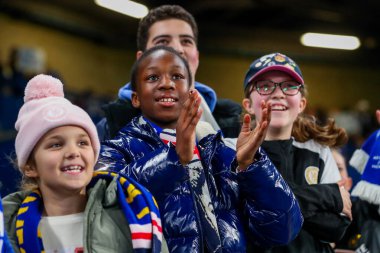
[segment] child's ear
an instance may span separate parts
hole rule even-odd
[[[255,114],[253,109],[251,107],[251,100],[247,98],[244,98],[242,101],[242,105],[245,110],[251,115],[254,115]]]
[[[140,50],[138,51],[137,51],[136,55],[136,59],[139,59],[143,53],[144,52]]]
[[[133,99],[131,99],[133,107],[138,108],[140,108],[140,99],[137,93],[136,92],[132,92],[132,96],[131,98]]]
[[[32,164],[29,163],[24,166],[24,172],[25,176],[26,176],[30,178],[36,178],[38,177],[38,173],[37,170],[33,164]]]
[[[301,113],[305,110],[307,103],[307,101],[305,97],[302,97],[300,103],[299,113]]]

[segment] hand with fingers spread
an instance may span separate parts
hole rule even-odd
[[[192,89],[189,93],[189,98],[185,102],[182,108],[177,122],[176,133],[176,151],[180,159],[181,164],[185,165],[192,160],[195,146],[195,130],[198,123],[202,114],[202,110],[200,108],[201,98],[197,90]]]
[[[242,128],[237,140],[236,151],[237,160],[240,171],[244,170],[254,161],[254,157],[259,147],[265,139],[266,134],[270,121],[271,108],[269,103],[263,101],[261,102],[262,118],[257,124],[254,130],[251,130],[251,119],[248,114],[244,115],[243,124]]]

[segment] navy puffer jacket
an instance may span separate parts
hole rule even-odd
[[[210,134],[198,141],[198,146],[211,198],[213,204],[222,245],[222,252],[246,252],[247,242],[266,248],[289,243],[299,233],[303,220],[298,203],[290,189],[264,152],[260,150],[256,156],[258,160],[249,166],[245,172],[235,173],[237,165],[235,158],[235,151],[224,145],[220,133]],[[132,122],[122,129],[116,137],[103,143],[97,169],[115,170],[127,176],[132,177],[149,189],[157,200],[160,210],[164,235],[170,252],[203,252],[205,247],[202,238],[202,231],[192,190],[189,180],[188,169],[180,164],[174,145],[165,145],[151,126],[141,117],[136,117]]]

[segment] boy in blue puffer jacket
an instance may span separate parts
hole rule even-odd
[[[97,169],[105,170],[109,169],[118,170],[121,174],[130,176],[149,189],[157,200],[161,215],[163,231],[170,252],[247,252],[247,243],[265,247],[287,244],[298,234],[303,222],[298,203],[293,194],[264,152],[259,147],[265,136],[267,127],[270,121],[270,108],[268,104],[262,103],[263,119],[253,131],[249,129],[250,117],[246,115],[238,140],[236,152],[225,145],[220,132],[216,132],[206,123],[201,121],[200,96],[196,90],[191,89],[192,77],[188,63],[173,49],[160,46],[148,50],[137,60],[132,69],[131,82],[133,91],[132,98],[132,105],[141,110],[142,116],[135,118],[118,133],[116,137],[103,143]]]

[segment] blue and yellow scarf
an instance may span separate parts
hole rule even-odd
[[[90,186],[94,184],[100,179],[111,181],[117,177],[117,185],[118,201],[129,224],[132,236],[132,245],[136,253],[151,252],[161,252],[162,231],[161,222],[157,204],[151,194],[142,186],[130,178],[126,178],[116,173],[104,171],[95,172],[92,180]],[[40,191],[37,189],[29,194],[25,199],[18,211],[16,223],[16,232],[20,251],[27,253],[44,252],[41,233],[38,228],[39,223],[41,219],[42,205],[42,199]]]
[[[4,225],[4,219],[3,212],[2,203],[0,200],[0,253],[12,253],[13,251],[7,236]],[[0,199],[1,201],[1,197],[0,195]]]

